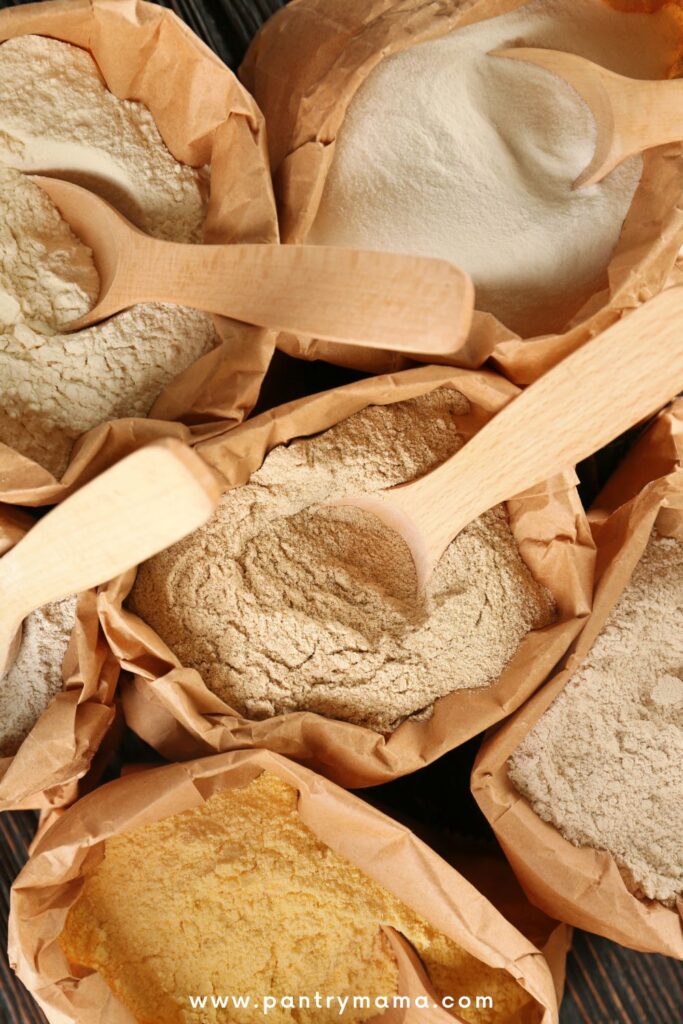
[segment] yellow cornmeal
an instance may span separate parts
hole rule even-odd
[[[254,1001],[264,996],[345,995],[390,996],[397,991],[397,966],[380,924],[390,924],[403,934],[418,951],[439,994],[493,996],[494,1010],[457,1010],[462,1019],[480,1024],[501,1024],[531,998],[506,972],[489,968],[458,947],[364,873],[326,847],[298,818],[296,790],[266,772],[245,788],[222,791],[199,807],[105,841],[105,858],[87,878],[81,895],[70,912],[60,941],[71,963],[97,970],[140,1024],[265,1024],[326,1024],[367,1020],[379,1011],[349,1006],[341,1017],[337,1004],[328,1009],[272,1009],[266,1018],[260,1009],[190,1009],[188,995],[250,995]]]

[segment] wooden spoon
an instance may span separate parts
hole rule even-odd
[[[387,253],[315,246],[178,244],[154,239],[138,230],[108,203],[87,190],[66,181],[37,176],[33,179],[50,197],[71,228],[93,252],[101,289],[98,302],[88,313],[69,324],[67,330],[79,330],[140,302],[168,302],[184,305],[280,331],[290,331],[312,337],[424,355],[447,355],[457,351],[468,335],[474,306],[474,289],[468,274],[444,260]]]
[[[683,389],[683,286],[668,289],[577,350],[514,399],[455,454],[437,468],[414,481],[387,490],[336,500],[334,505],[353,505],[374,514],[404,538],[415,562],[419,590],[423,591],[438,560],[456,535],[483,512],[579,462],[658,409]]]
[[[107,581],[166,548],[203,524],[213,513],[221,492],[216,477],[200,457],[179,441],[170,439],[150,444],[123,459],[48,512],[0,561],[0,676],[9,670],[19,646],[22,621],[29,613],[47,603],[61,599]]]
[[[546,49],[520,47],[493,51],[492,55],[536,64],[561,77],[579,93],[591,110],[597,126],[597,139],[595,153],[591,162],[574,183],[574,189],[596,184],[627,158],[650,148],[683,139],[683,80],[642,81],[621,76],[577,55]]]

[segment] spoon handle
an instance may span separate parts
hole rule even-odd
[[[603,158],[603,165],[611,170],[625,159],[651,148],[673,142],[683,140],[683,81],[674,80],[658,81],[640,81],[602,72],[604,87],[609,89],[609,102],[611,109],[611,118],[607,123],[598,125],[600,132],[605,138],[603,146],[608,152]]]
[[[0,561],[0,664],[9,641],[27,614],[43,605],[108,581],[185,536],[209,518],[221,493],[216,478],[204,462],[181,442],[169,439],[146,446],[125,458],[79,490],[41,519]]]
[[[449,355],[463,344],[469,331],[474,305],[474,290],[468,274],[444,260],[388,253],[313,246],[240,245],[220,246],[180,245],[133,236],[134,246],[119,257],[116,280],[109,297],[114,304],[123,296],[125,305],[145,301],[174,302],[268,328],[319,338],[422,355]]]
[[[453,538],[469,523],[485,511],[582,460],[664,405],[683,388],[683,286],[666,290],[568,357],[514,399],[457,453],[438,468],[415,481],[385,492],[390,504],[404,513],[419,530],[433,566]]]

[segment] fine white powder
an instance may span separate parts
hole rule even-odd
[[[535,581],[515,545],[504,507],[497,507],[474,522],[451,544],[436,569],[424,599],[417,599],[415,571],[404,543],[375,518],[353,509],[321,507],[319,503],[347,494],[390,486],[414,478],[439,464],[462,445],[457,418],[469,408],[465,398],[451,389],[440,389],[424,397],[357,413],[320,435],[274,449],[247,485],[226,493],[211,521],[190,537],[141,566],[129,604],[161,637],[184,664],[198,669],[208,687],[247,717],[260,719],[292,711],[308,710],[389,732],[408,716],[429,714],[434,700],[455,690],[486,686],[500,675],[529,631],[548,624],[556,613],[549,593]]]
[[[7,219],[23,209],[16,242],[24,263],[17,265],[9,226],[0,236],[5,316],[0,315],[0,440],[59,476],[65,470],[75,440],[85,431],[114,417],[146,416],[162,389],[179,373],[218,342],[211,318],[198,311],[166,305],[139,305],[95,327],[72,335],[55,334],[55,329],[70,319],[76,285],[88,293],[87,310],[92,304],[98,288],[84,288],[80,266],[87,250],[69,241],[75,261],[70,273],[65,259],[61,274],[42,274],[40,284],[51,309],[62,313],[47,324],[29,294],[30,282],[22,271],[33,253],[39,266],[64,243],[65,228],[48,210],[44,193],[26,178],[21,184],[6,171],[0,176],[0,213]],[[201,174],[178,163],[168,152],[150,114],[142,104],[118,100],[104,86],[96,65],[87,52],[56,40],[25,35],[0,46],[0,162],[23,171],[45,171],[87,186],[111,201],[145,231],[159,238],[196,243],[201,237],[204,203]],[[12,315],[17,303],[29,303],[19,323]],[[26,207],[36,206],[32,218]]]
[[[30,614],[24,621],[21,644],[17,657],[7,673],[0,677],[0,758],[14,755],[23,741],[53,698],[63,687],[62,666],[74,624],[77,597],[70,597],[61,601],[46,605]]]
[[[578,53],[628,76],[661,79],[673,61],[675,41],[663,15],[628,15],[614,11],[600,0],[535,0],[517,11],[460,29],[438,39],[421,43],[381,61],[355,94],[341,128],[319,211],[308,240],[314,243],[405,251],[448,258],[471,273],[477,289],[477,308],[493,313],[511,328],[526,336],[561,328],[590,296],[606,284],[606,269],[643,169],[640,156],[629,160],[598,185],[572,192],[571,184],[592,159],[596,127],[587,106],[566,83],[540,68],[489,56],[489,51],[508,46],[539,46]]]
[[[617,862],[628,887],[635,895],[672,904],[683,894],[683,575],[683,543],[653,534],[630,582],[578,671],[508,761],[510,778],[541,818],[554,824],[573,844],[609,851]]]

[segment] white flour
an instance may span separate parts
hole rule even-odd
[[[0,45],[0,161],[22,170],[57,173],[89,187],[116,204],[131,220],[156,237],[190,242],[201,239],[204,205],[201,175],[181,165],[168,153],[148,110],[139,103],[118,100],[104,86],[94,61],[86,52],[59,41],[27,35]],[[19,328],[11,322],[12,299],[4,301],[10,315],[0,316],[0,440],[59,476],[65,468],[78,435],[111,418],[146,415],[161,391],[175,376],[218,342],[211,318],[198,311],[163,305],[139,306],[114,317],[102,325],[68,336],[54,335],[54,327],[71,319],[72,298],[81,270],[71,277],[65,261],[62,275],[42,276],[41,283],[52,309],[63,311],[49,331],[32,308]],[[60,245],[65,228],[46,213],[44,194],[27,179],[19,189],[25,203],[40,208],[41,221],[24,218],[18,248],[44,261],[43,249]],[[25,278],[13,277],[6,230],[0,259],[3,270],[10,273],[2,289],[15,299],[28,289]],[[16,188],[5,172],[0,178],[0,212],[5,218],[18,201],[1,183]],[[77,311],[90,307],[96,289],[88,290],[89,301]]]
[[[683,564],[683,544],[654,534],[629,584],[582,665],[509,760],[509,776],[540,817],[554,824],[570,842],[611,852],[621,869],[628,888],[637,895],[671,904],[683,893]]]
[[[77,598],[71,597],[61,601],[49,604],[31,613],[24,622],[20,649],[13,664],[5,675],[0,677],[0,757],[13,756],[42,713],[46,710],[51,700],[62,688],[62,665],[74,624]]]
[[[528,632],[552,622],[555,611],[550,594],[535,581],[517,550],[503,506],[486,513],[464,530],[443,555],[423,599],[417,599],[414,569],[404,543],[374,518],[355,510],[319,506],[328,499],[411,480],[454,454],[462,442],[457,419],[469,407],[462,395],[445,387],[419,399],[363,410],[314,438],[302,439],[274,449],[248,483],[225,494],[215,515],[201,530],[140,567],[130,603],[186,665],[197,668],[209,688],[247,717],[259,719],[288,712],[308,710],[389,732],[412,714],[428,715],[436,698],[458,689],[486,686],[499,676]]]
[[[633,158],[598,185],[572,193],[571,183],[591,160],[596,130],[589,110],[569,86],[540,68],[488,56],[490,50],[513,45],[541,46],[576,52],[629,76],[663,78],[673,60],[675,42],[666,30],[666,15],[626,15],[610,9],[600,0],[536,0],[519,10],[412,47],[382,61],[354,96],[339,134],[320,209],[309,238],[310,242],[406,251],[447,258],[469,270],[477,289],[477,307],[493,313],[525,336],[561,328],[591,294],[606,284],[605,271],[641,174],[642,158]]]

